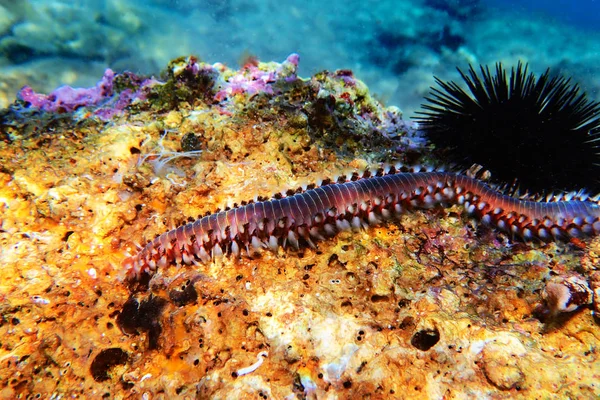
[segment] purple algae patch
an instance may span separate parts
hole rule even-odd
[[[266,68],[262,67],[257,63],[249,62],[231,76],[225,79],[220,85],[220,89],[215,96],[215,100],[219,102],[239,94],[247,95],[251,97],[259,93],[274,94],[273,84],[282,79],[288,82],[294,81],[297,77],[296,73],[299,60],[299,54],[293,53],[286,58],[283,63],[277,65],[273,68]]]
[[[38,109],[45,112],[61,114],[74,112],[81,108],[93,108],[93,115],[105,121],[122,111],[136,99],[145,100],[145,87],[152,85],[156,81],[149,79],[142,79],[129,73],[121,74],[116,74],[110,69],[106,69],[102,78],[95,86],[88,88],[74,88],[67,85],[59,87],[47,95],[35,92],[30,86],[23,87],[17,95],[18,99],[24,102],[26,107]],[[115,79],[126,75],[130,83],[137,87],[135,89],[127,88],[118,92],[115,88]]]
[[[115,75],[111,69],[107,69],[102,78],[93,88],[73,88],[67,85],[59,87],[48,95],[37,93],[29,86],[23,87],[18,94],[18,98],[31,106],[39,109],[43,111],[63,113],[68,112],[72,112],[81,107],[97,106],[108,98],[113,95],[113,83]]]

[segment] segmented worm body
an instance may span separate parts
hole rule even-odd
[[[158,268],[174,262],[178,264],[197,264],[225,254],[237,255],[260,248],[276,250],[278,246],[314,246],[314,241],[335,235],[338,231],[354,229],[376,224],[412,209],[424,209],[455,204],[462,204],[466,211],[483,222],[525,240],[563,240],[575,237],[592,236],[600,233],[600,208],[596,202],[582,197],[574,200],[540,202],[520,199],[504,195],[478,180],[464,175],[444,172],[430,172],[402,173],[391,167],[376,173],[366,172],[362,175],[341,178],[334,182],[328,181],[300,192],[277,196],[270,200],[254,202],[209,215],[158,236],[144,247],[136,256],[127,258],[124,262],[130,278],[137,278],[143,273],[151,274]]]

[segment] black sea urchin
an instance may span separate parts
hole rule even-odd
[[[562,77],[549,77],[549,69],[537,79],[520,63],[512,69],[509,81],[502,66],[498,62],[495,75],[491,75],[489,67],[480,66],[481,76],[470,65],[468,75],[458,69],[470,93],[464,90],[456,82],[444,82],[436,77],[436,82],[442,89],[432,88],[430,94],[417,117],[421,129],[449,161],[466,168],[478,163],[491,172],[494,180],[510,184],[516,180],[520,188],[539,193],[557,190],[575,190],[586,188],[596,192],[600,191],[600,103],[587,100],[585,93],[580,93],[578,85],[571,85],[570,80]]]

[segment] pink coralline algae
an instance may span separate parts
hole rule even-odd
[[[49,112],[71,112],[80,107],[95,106],[100,104],[113,94],[113,83],[115,74],[111,69],[107,69],[102,78],[93,88],[73,88],[66,85],[58,88],[48,95],[36,93],[30,86],[24,86],[18,94],[18,98],[41,110]]]
[[[160,97],[160,89],[151,94],[153,88],[170,88],[169,83],[175,82],[176,88],[188,87],[189,90],[177,93],[189,92],[192,96],[184,100],[189,101],[203,97],[201,91],[196,90],[202,76],[206,78],[204,85],[209,99],[223,104],[232,100],[236,95],[253,96],[260,93],[275,94],[274,84],[279,81],[292,82],[297,79],[296,71],[300,57],[296,54],[291,54],[282,64],[249,62],[238,71],[231,70],[219,63],[212,65],[200,62],[194,57],[189,57],[184,64],[174,66],[170,72],[172,77],[166,82],[160,82],[152,78],[146,79],[128,72],[117,74],[110,69],[106,70],[104,76],[93,88],[75,88],[64,85],[47,95],[35,92],[30,86],[24,86],[18,94],[18,99],[25,103],[26,107],[40,110],[44,112],[62,114],[75,112],[85,108],[85,116],[94,116],[102,120],[108,120],[119,114],[134,102]]]
[[[26,109],[36,109],[46,113],[63,114],[72,113],[75,120],[91,117],[107,121],[129,109],[133,112],[152,110],[168,111],[182,107],[195,107],[201,103],[218,106],[219,112],[228,115],[234,112],[237,105],[251,106],[262,103],[267,97],[272,110],[282,107],[286,110],[295,110],[295,115],[306,122],[308,128],[316,137],[333,138],[344,137],[344,147],[358,138],[363,138],[365,147],[373,145],[373,137],[390,140],[386,146],[399,146],[402,151],[419,150],[424,144],[411,123],[403,119],[401,111],[395,107],[384,107],[369,95],[366,84],[355,78],[351,70],[324,71],[304,80],[297,75],[299,55],[293,52],[282,62],[260,62],[255,58],[249,58],[239,70],[231,69],[220,63],[208,64],[193,56],[173,60],[162,74],[164,81],[138,76],[129,72],[115,73],[108,68],[103,77],[93,88],[60,87],[47,95],[36,93],[31,87],[24,87],[17,96]]]
[[[288,81],[297,79],[296,72],[299,60],[299,54],[293,53],[287,57],[285,61],[273,69],[270,68],[264,69],[257,63],[249,62],[241,69],[228,77],[224,77],[223,82],[220,83],[220,89],[216,94],[214,99],[220,102],[238,94],[242,94],[252,96],[261,93],[274,94],[273,84],[282,78]]]
[[[145,100],[145,92],[143,88],[151,85],[153,81],[139,79],[135,75],[127,73],[130,82],[137,82],[138,90],[126,89],[117,94],[114,85],[115,78],[120,75],[115,74],[111,69],[107,69],[102,78],[93,88],[74,88],[67,85],[60,87],[47,95],[38,93],[28,86],[23,87],[18,94],[18,99],[24,101],[28,107],[33,107],[45,112],[56,113],[71,113],[83,107],[95,107],[93,114],[104,120],[109,119],[129,105],[136,99]]]

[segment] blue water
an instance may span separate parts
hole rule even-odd
[[[485,0],[485,4],[501,8],[515,8],[525,13],[530,13],[533,17],[537,14],[547,16],[583,29],[597,30],[600,29],[600,1],[594,0],[554,0],[550,1],[540,0],[531,0],[527,1],[521,0]]]
[[[540,72],[549,67],[556,73],[572,76],[589,94],[596,95],[600,86],[600,1],[590,0],[453,0],[353,1],[343,0],[319,1],[266,0],[250,2],[243,0],[164,0],[78,1],[56,0],[25,0],[17,2],[0,2],[0,88],[0,107],[7,106],[20,86],[29,85],[39,91],[48,92],[60,85],[93,86],[108,67],[118,71],[127,70],[156,76],[172,58],[194,54],[206,61],[236,66],[247,56],[253,55],[264,61],[281,61],[292,52],[301,54],[299,73],[305,77],[324,69],[352,69],[384,103],[397,105],[410,115],[417,108],[436,76],[445,79],[459,79],[454,67],[465,67],[469,64],[492,64],[499,61],[511,66],[520,60],[529,63],[533,71]]]

